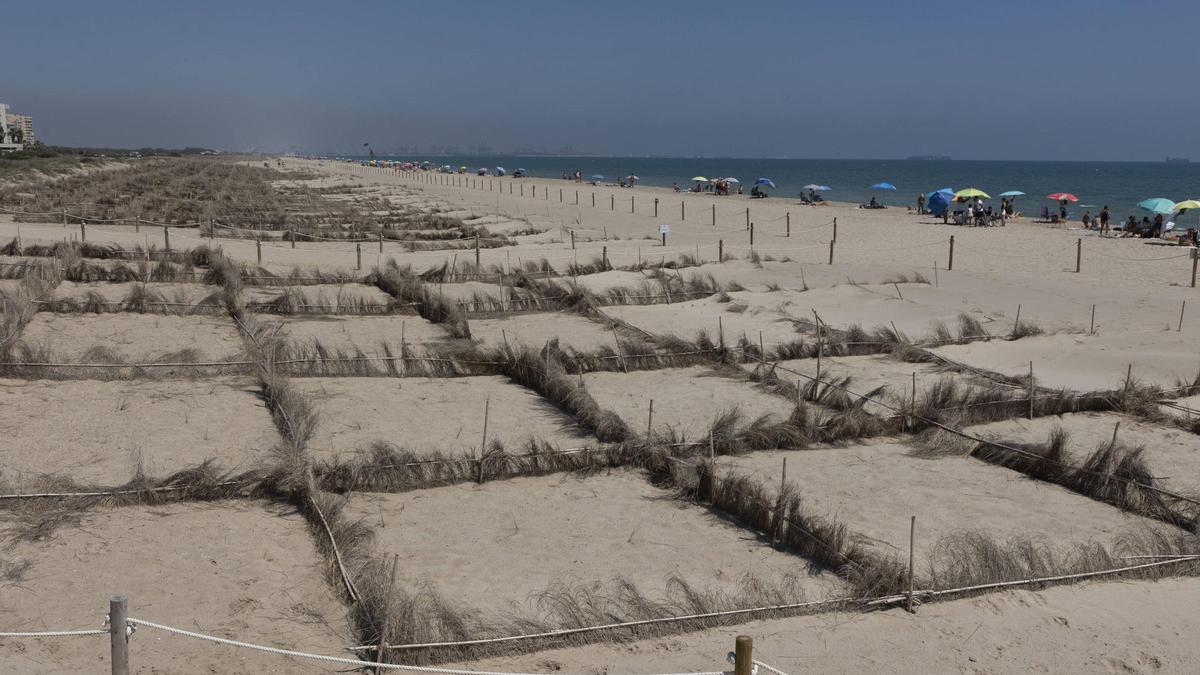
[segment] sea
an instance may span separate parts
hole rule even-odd
[[[926,159],[874,160],[689,158],[570,156],[383,156],[379,158],[406,161],[428,161],[436,165],[466,166],[472,172],[480,168],[505,167],[509,172],[522,167],[530,177],[562,178],[563,174],[580,170],[586,180],[595,175],[605,176],[604,182],[616,182],[619,178],[636,175],[640,184],[667,187],[677,184],[684,190],[693,185],[692,176],[738,178],[747,193],[756,179],[766,177],[778,187],[767,192],[778,196],[795,197],[807,183],[830,186],[823,198],[832,201],[862,203],[874,197],[892,205],[915,205],[918,195],[947,187],[957,190],[974,186],[999,201],[999,193],[1016,190],[1027,194],[1017,200],[1018,209],[1028,214],[1039,214],[1043,206],[1056,206],[1046,195],[1069,191],[1081,200],[1071,206],[1072,219],[1089,209],[1094,216],[1106,204],[1116,220],[1128,215],[1148,215],[1136,203],[1157,196],[1177,201],[1200,198],[1200,162],[1105,162],[930,160]],[[897,191],[880,191],[869,186],[882,182],[894,184]]]

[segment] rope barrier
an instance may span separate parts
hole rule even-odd
[[[17,632],[0,632],[0,639],[7,638],[41,638],[64,637],[75,637],[90,636],[109,635],[109,630],[105,629],[93,629],[91,630],[57,631]]]

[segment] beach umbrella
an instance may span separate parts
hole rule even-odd
[[[710,180],[705,177],[701,176],[696,176],[691,179],[691,181],[696,182],[710,182],[708,181]]]
[[[976,188],[966,188],[954,193],[954,197],[958,199],[977,197],[984,199],[991,199],[991,197],[983,191]]]
[[[770,179],[763,177],[759,177],[754,184],[768,186],[775,189],[776,185]]]
[[[1137,206],[1148,211],[1156,213],[1168,214],[1178,210],[1177,206],[1172,200],[1164,198],[1150,198],[1138,203]]]
[[[949,206],[953,199],[953,192],[948,191],[948,188],[930,193],[927,204],[927,209],[930,214],[937,217],[943,216],[949,208]]]
[[[1173,210],[1177,211],[1184,210],[1200,209],[1200,201],[1194,200],[1184,200],[1173,205]]]
[[[948,198],[952,199],[955,191],[951,188],[947,187],[943,187],[945,188],[938,189],[925,194],[927,200],[931,199],[934,195],[938,194],[942,194],[947,196]]]
[[[605,180],[605,176],[600,174],[594,174],[590,176],[592,180]]]
[[[832,189],[830,186],[825,185],[821,185],[816,188],[814,188],[818,191],[828,191]]]
[[[1078,202],[1080,200],[1076,196],[1070,193],[1062,192],[1058,192],[1047,195],[1047,198],[1058,201]]]
[[[727,183],[732,183],[736,184],[741,182],[735,177],[728,177],[724,179]]]
[[[999,197],[1009,197],[1024,196],[1027,194],[1018,190],[1005,191],[1007,192],[1000,193]]]
[[[820,185],[816,184],[808,184],[804,185],[802,189],[808,190],[819,191],[825,189],[825,186]]]
[[[633,181],[641,180],[638,176],[634,175],[630,175],[629,177],[628,175],[628,180]]]
[[[882,204],[884,200],[883,197],[883,191],[886,190],[896,191],[898,189],[894,185],[888,182],[879,182],[871,186],[872,188],[877,189],[881,191],[880,198],[880,203]]]

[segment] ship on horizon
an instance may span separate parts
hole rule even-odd
[[[951,157],[947,155],[914,155],[906,158],[907,161],[952,161]]]

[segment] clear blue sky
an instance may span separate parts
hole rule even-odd
[[[640,154],[879,158],[935,153],[979,159],[1149,159],[1175,154],[1200,159],[1200,1],[1114,1],[896,2],[885,0],[802,2],[443,1],[405,2],[113,2],[36,0],[5,5],[0,46],[0,101],[34,116],[38,132],[49,143],[99,146],[211,146],[233,149],[350,151],[367,141],[383,152],[400,144],[469,146],[484,140],[498,149],[563,146],[613,154]]]

